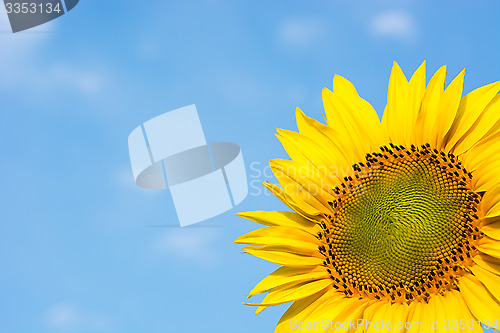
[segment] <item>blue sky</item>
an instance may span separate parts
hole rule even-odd
[[[278,200],[252,186],[246,200],[233,210],[193,227],[180,229],[169,192],[145,190],[135,186],[129,164],[127,136],[139,124],[166,111],[195,103],[208,141],[229,141],[241,145],[250,183],[269,179],[255,170],[263,171],[269,159],[286,156],[274,134],[276,128],[295,129],[294,110],[297,105],[307,114],[321,120],[321,88],[331,86],[334,73],[351,79],[361,96],[371,102],[380,114],[383,110],[392,61],[396,60],[408,76],[426,59],[429,74],[446,63],[450,79],[466,67],[465,92],[500,79],[499,2],[491,1],[350,1],[125,1],[83,0],[71,12],[50,23],[22,33],[10,34],[6,14],[0,9],[0,332],[19,333],[44,332],[271,332],[286,306],[270,308],[255,317],[254,309],[240,304],[253,286],[276,266],[242,253],[234,238],[258,226],[234,216],[235,211],[284,209]]]

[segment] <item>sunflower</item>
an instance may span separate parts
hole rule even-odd
[[[263,185],[293,211],[259,211],[236,214],[265,226],[240,237],[234,242],[247,245],[243,251],[281,266],[259,282],[247,297],[267,293],[260,303],[247,305],[257,306],[256,314],[269,306],[293,302],[278,322],[275,332],[324,331],[362,332],[377,331],[412,332],[482,332],[482,324],[494,328],[500,325],[500,97],[500,81],[479,88],[462,97],[464,70],[445,88],[446,66],[439,68],[426,86],[425,61],[408,81],[399,66],[394,62],[389,82],[387,102],[381,122],[372,106],[358,95],[354,86],[342,76],[334,76],[332,90],[324,89],[322,94],[327,125],[306,116],[298,107],[296,115],[299,132],[278,129],[278,137],[291,159],[271,159],[270,164],[280,186],[267,182]]]

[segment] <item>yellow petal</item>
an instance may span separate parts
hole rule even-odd
[[[436,318],[438,321],[436,332],[441,333],[451,332],[460,333],[460,329],[458,326],[454,327],[451,321],[456,318],[457,319],[461,319],[461,314],[459,308],[457,308],[455,300],[448,292],[447,297],[440,295],[435,295],[432,297],[434,300],[434,306],[436,310]]]
[[[460,155],[467,151],[483,138],[496,124],[500,122],[500,95],[496,95],[485,108],[476,121],[467,132],[457,143],[453,149],[456,155]]]
[[[348,331],[353,320],[355,321],[359,318],[361,318],[363,312],[369,303],[365,300],[361,300],[354,298],[342,298],[332,302],[326,302],[320,306],[312,313],[307,318],[307,320],[313,322],[330,322],[330,327],[335,328],[335,323],[337,323],[338,327],[334,332],[346,332]],[[319,332],[328,331],[324,329]]]
[[[353,111],[350,105],[343,102],[341,96],[335,94],[329,89],[325,88],[322,92],[322,96],[325,113],[327,117],[328,125],[336,130],[339,134],[339,136],[343,136],[350,139],[351,144],[350,145],[354,155],[360,157],[370,150],[370,142],[362,138],[367,134],[360,132],[360,127],[352,117]]]
[[[332,164],[339,164],[344,165],[342,161],[336,161],[335,153],[333,150],[329,151],[327,147],[320,146],[319,143],[311,139],[306,136],[296,132],[281,129],[277,129],[278,135],[277,136],[291,159],[302,163],[303,164],[311,163],[317,167],[328,166]]]
[[[266,227],[255,230],[241,236],[237,238],[234,242],[240,244],[269,245],[283,245],[296,248],[309,249],[314,251],[318,251],[318,246],[322,243],[314,236],[297,228],[289,228],[278,226],[280,227]]]
[[[482,163],[478,166],[473,174],[472,182],[473,190],[477,192],[482,192],[489,191],[498,186],[500,182],[500,162],[496,159],[487,159]]]
[[[374,316],[379,310],[381,307],[386,306],[386,302],[382,301],[378,302],[376,302],[368,306],[365,310],[363,314],[363,318],[365,321],[366,322],[371,322]]]
[[[286,194],[296,203],[306,203],[321,212],[333,214],[333,210],[329,203],[333,201],[333,196],[324,190],[324,186],[328,184],[318,184],[313,180],[304,175],[302,168],[296,169],[283,168],[283,163],[279,164],[272,160],[270,164],[272,171]]]
[[[249,297],[266,292],[273,288],[292,283],[298,283],[308,281],[312,281],[320,279],[328,279],[329,275],[323,267],[314,267],[309,266],[305,267],[290,267],[284,266],[279,268],[263,279],[252,289],[248,295]]]
[[[481,209],[484,213],[486,218],[492,217],[500,215],[500,186],[497,186],[497,187],[485,193],[481,201]]]
[[[483,232],[490,237],[497,240],[500,240],[500,221],[498,222],[489,224],[481,227],[481,231]]]
[[[335,332],[341,333],[345,333],[349,332],[358,331],[360,330],[356,330],[356,323],[362,318],[363,312],[366,308],[371,303],[365,300],[359,299],[354,299],[353,303],[352,308],[347,308],[336,317],[333,321],[342,323],[342,327]]]
[[[473,175],[477,175],[475,171],[479,165],[486,162],[491,163],[489,160],[496,160],[496,156],[500,154],[500,132],[497,132],[486,137],[477,142],[476,145],[460,156],[460,158],[467,170],[473,172]]]
[[[476,319],[470,311],[467,305],[460,292],[456,290],[450,290],[446,295],[448,301],[453,303],[446,305],[456,310],[454,317],[456,318],[450,318],[451,320],[456,319],[456,323],[462,332],[473,333],[483,333],[482,327],[478,324]],[[452,320],[451,324],[456,324]]]
[[[362,156],[358,156],[353,153],[353,144],[352,139],[345,135],[340,133],[333,128],[320,123],[314,119],[306,116],[298,107],[296,113],[297,125],[300,133],[313,140],[319,143],[321,146],[326,147],[331,155],[332,163],[350,166]]]
[[[365,139],[371,142],[371,148],[377,148],[387,140],[384,138],[380,121],[376,112],[370,103],[360,97],[352,83],[340,75],[335,75],[333,82],[333,92],[349,112],[340,114],[339,116],[345,124],[352,124],[358,127],[357,132],[366,136]],[[334,125],[336,119],[332,119]]]
[[[280,319],[275,329],[274,333],[280,333],[301,332],[298,328],[299,323],[304,323],[307,319],[309,315],[325,302],[334,301],[338,300],[344,297],[344,295],[332,289],[325,292],[324,290],[305,298],[294,302],[283,315]]]
[[[489,255],[500,259],[500,241],[495,240],[487,236],[486,236],[482,238],[481,239],[477,248],[482,252]]]
[[[406,139],[405,132],[407,129],[406,123],[413,119],[406,119],[408,107],[406,102],[408,94],[409,86],[408,82],[404,74],[398,64],[394,61],[389,82],[386,108],[385,108],[382,119],[382,124],[388,134],[390,141],[399,144],[407,144]]]
[[[494,274],[500,275],[500,259],[493,257],[483,253],[479,253],[479,254],[474,257],[473,256],[473,261],[480,266],[485,269]]]
[[[316,223],[309,220],[294,212],[282,211],[253,211],[251,212],[244,212],[236,213],[236,215],[250,220],[263,225],[272,226],[279,226],[293,228],[297,228],[304,231],[308,232],[309,234],[316,235],[321,229]]]
[[[317,293],[331,286],[331,279],[322,279],[309,282],[304,282],[300,284],[285,285],[280,287],[275,288],[269,292],[259,304],[244,303],[245,305],[254,306],[271,306],[285,303],[298,300],[312,295]]]
[[[382,325],[377,328],[376,323],[381,324],[382,322],[386,323],[388,322],[392,322],[392,312],[391,303],[389,302],[384,302],[384,303],[375,313],[372,318],[372,325],[365,325],[366,331],[367,333],[374,332],[380,332]],[[383,328],[382,331],[384,331]]]
[[[493,216],[495,217],[490,217],[481,219],[480,224],[481,226],[485,226],[494,223],[499,223],[500,221],[500,216]]]
[[[423,326],[425,331],[428,332],[436,332],[436,327],[437,315],[436,311],[435,300],[431,297],[428,304],[423,304],[422,309],[422,315],[421,317],[423,321]]]
[[[438,112],[434,129],[435,134],[430,143],[441,149],[446,145],[445,136],[448,132],[455,118],[462,95],[465,70],[462,70],[453,80],[448,86],[442,95],[442,97],[439,102],[438,108],[439,112]]]
[[[473,273],[496,299],[500,302],[500,276],[491,273],[487,270],[484,269],[478,265],[474,265],[470,268]]]
[[[317,255],[318,251],[306,251],[302,249],[281,247],[271,246],[253,247],[255,246],[243,247],[244,252],[265,260],[281,265],[288,266],[317,266],[323,264],[323,260]]]
[[[274,170],[274,174],[278,173],[277,177],[281,176],[281,174],[285,174],[303,184],[318,186],[318,191],[316,194],[323,196],[326,201],[331,201],[335,199],[332,195],[333,193],[332,189],[342,183],[345,176],[349,175],[349,171],[346,169],[342,170],[332,165],[331,167],[322,169],[317,168],[311,164],[305,165],[290,160],[280,159],[274,159],[270,161],[270,165]]]
[[[416,141],[418,145],[430,143],[435,136],[432,130],[436,125],[438,115],[440,111],[439,106],[444,90],[444,86],[446,78],[446,66],[441,66],[436,72],[430,80],[423,97],[420,111],[418,115],[415,130]]]
[[[258,306],[257,310],[255,312],[256,315],[263,311],[266,307],[267,309],[267,306],[261,305],[263,306]]]
[[[424,323],[427,324],[427,318],[423,317],[424,313],[423,312],[423,307],[428,305],[421,302],[413,302],[410,306],[407,322],[408,327],[406,331],[408,333],[418,333],[423,331],[424,327]]]
[[[322,213],[319,211],[315,208],[307,203],[303,202],[296,203],[291,197],[286,194],[283,189],[269,182],[266,182],[262,184],[272,193],[285,204],[290,208],[302,216],[306,218],[312,218]]]
[[[439,328],[436,332],[444,332],[449,330],[452,332],[460,332],[459,326],[454,326],[452,321],[455,319],[459,320],[464,317],[462,315],[463,300],[460,304],[459,298],[458,300],[452,292],[448,292],[444,295],[438,295],[432,296],[436,298],[436,309],[438,312],[439,324]]]
[[[484,322],[488,320],[491,322],[496,319],[500,318],[500,304],[479,280],[475,276],[469,275],[461,277],[459,286],[461,294],[474,317]]]
[[[425,92],[425,61],[424,61],[410,79],[408,87],[407,100],[406,102],[407,106],[403,120],[403,124],[401,124],[404,128],[402,135],[404,136],[404,140],[408,145],[416,143],[415,137],[416,133],[416,124],[418,115],[422,104],[422,100]]]
[[[399,333],[400,332],[405,332],[405,328],[404,324],[407,322],[408,312],[409,311],[408,306],[406,303],[396,303],[392,305],[393,316],[392,319],[392,327],[391,332]]]
[[[486,107],[492,100],[500,89],[500,81],[476,89],[464,97],[461,101],[458,109],[457,116],[450,129],[450,139],[446,146],[446,150],[451,150],[455,145],[471,127],[483,112]]]

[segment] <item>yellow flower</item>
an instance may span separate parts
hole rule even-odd
[[[275,159],[269,162],[280,186],[265,182],[266,187],[293,211],[260,211],[237,214],[266,226],[239,237],[235,243],[255,245],[243,247],[245,252],[280,265],[278,269],[258,283],[248,296],[268,293],[258,305],[257,314],[266,307],[294,301],[279,322],[274,332],[356,331],[435,332],[482,332],[481,323],[493,327],[500,324],[500,97],[500,81],[478,88],[462,98],[464,70],[445,89],[446,67],[441,67],[425,86],[425,61],[408,81],[398,65],[394,63],[389,83],[387,103],[381,122],[370,104],[359,96],[351,82],[340,76],[334,77],[332,90],[323,89],[323,97],[327,126],[306,116],[298,108],[296,115],[299,132],[278,130],[280,140],[292,160]]]

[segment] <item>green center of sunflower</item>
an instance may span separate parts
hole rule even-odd
[[[366,162],[354,165],[354,178],[348,177],[342,185],[333,190],[337,193],[337,201],[332,203],[335,213],[323,224],[325,245],[319,247],[326,258],[325,262],[334,282],[334,286],[348,295],[356,294],[376,298],[390,298],[394,301],[408,302],[414,299],[428,299],[432,293],[443,293],[452,288],[456,288],[456,279],[469,264],[471,253],[476,250],[473,244],[481,237],[476,221],[479,217],[475,214],[480,196],[469,189],[469,182],[472,175],[465,170],[455,156],[430,149],[428,145],[406,149],[402,146],[391,147],[381,147],[381,151],[366,155]]]

